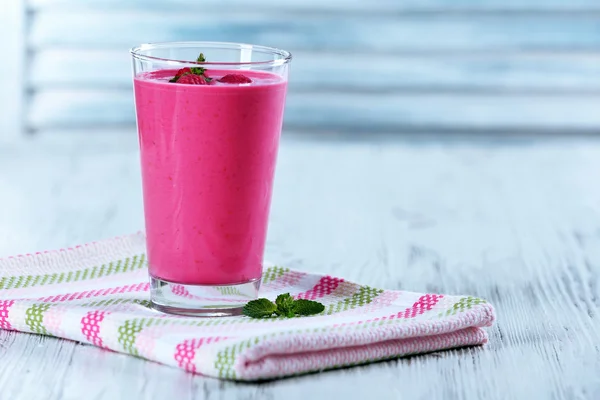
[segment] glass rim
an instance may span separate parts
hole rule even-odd
[[[211,66],[225,65],[228,66],[279,66],[289,63],[292,59],[292,54],[288,51],[272,47],[244,43],[226,42],[202,41],[176,41],[172,42],[163,42],[145,43],[130,49],[130,53],[133,58],[144,61],[155,61],[173,64],[195,64]],[[280,56],[282,58],[276,58],[272,60],[262,61],[232,62],[220,62],[216,61],[200,62],[193,60],[182,60],[165,58],[146,55],[141,52],[154,49],[183,48],[193,48],[195,47],[201,48],[232,49],[237,49],[241,50],[246,49],[257,50],[261,52]]]

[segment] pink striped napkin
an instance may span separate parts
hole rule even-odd
[[[494,319],[493,307],[484,300],[475,297],[417,293],[378,289],[325,275],[316,275],[273,266],[264,271],[261,296],[274,300],[279,293],[290,292],[294,297],[318,300],[327,307],[321,316],[286,319],[252,319],[247,317],[195,318],[164,315],[149,308],[149,289],[143,234],[137,234],[62,250],[14,257],[0,260],[0,328],[54,336],[91,344],[99,347],[137,356],[204,375],[225,379],[250,381],[274,378],[365,363],[408,355],[486,343],[488,337],[482,327],[490,326]]]

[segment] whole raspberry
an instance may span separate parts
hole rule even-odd
[[[207,82],[204,77],[200,75],[190,74],[185,74],[178,79],[177,83],[184,84],[202,85],[206,85],[208,83]]]
[[[240,74],[228,74],[217,80],[220,81],[218,82],[233,84],[245,84],[253,82],[250,78],[244,75]]]

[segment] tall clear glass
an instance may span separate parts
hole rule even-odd
[[[257,297],[260,285],[274,173],[283,116],[291,54],[286,51],[256,45],[207,42],[174,42],[142,45],[131,50],[133,64],[135,105],[140,148],[146,233],[152,304],[159,311],[183,315],[220,316],[239,314],[244,303]]]

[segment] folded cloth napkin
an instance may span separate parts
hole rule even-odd
[[[413,354],[486,343],[487,335],[481,327],[490,326],[494,319],[493,307],[484,300],[475,297],[427,294],[377,289],[330,276],[310,274],[275,266],[264,269],[261,296],[274,300],[278,294],[288,292],[296,298],[317,300],[325,305],[325,311],[316,317],[253,319],[245,316],[220,318],[194,318],[166,315],[149,308],[149,288],[143,233],[62,250],[18,256],[0,260],[0,328],[55,336],[141,357],[204,375],[225,379],[250,381],[275,378],[360,364]]]

